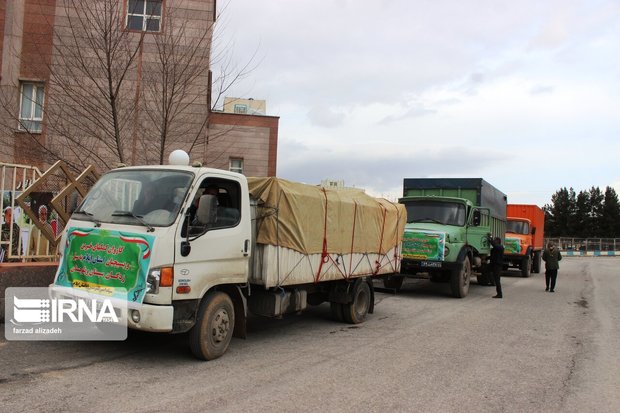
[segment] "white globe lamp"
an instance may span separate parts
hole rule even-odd
[[[189,156],[185,151],[181,150],[174,150],[169,156],[169,164],[172,165],[186,166],[189,165]]]

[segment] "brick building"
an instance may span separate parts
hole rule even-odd
[[[279,118],[255,112],[251,114],[211,111],[211,45],[216,12],[216,0],[0,0],[0,161],[36,165],[44,169],[59,158],[69,160],[76,169],[92,163],[101,173],[121,162],[128,164],[165,163],[170,152],[176,148],[190,152],[190,158],[211,167],[239,171],[252,176],[267,176],[276,174],[278,128]]]

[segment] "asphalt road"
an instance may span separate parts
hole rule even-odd
[[[233,339],[227,355],[213,362],[197,362],[189,353],[185,336],[132,334],[126,342],[0,342],[0,410],[8,412],[31,411],[243,411],[348,412],[373,411],[463,412],[620,412],[620,258],[564,258],[555,293],[544,293],[544,274],[521,279],[515,271],[503,276],[504,300],[491,299],[495,288],[473,285],[465,299],[450,298],[448,285],[408,279],[399,295],[377,293],[375,311],[364,324],[352,326],[331,321],[327,304],[281,320],[252,318],[248,340]]]

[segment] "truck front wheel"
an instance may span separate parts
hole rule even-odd
[[[364,321],[370,308],[370,302],[372,297],[369,285],[365,282],[358,282],[353,293],[353,302],[343,305],[343,317],[346,322],[353,324],[358,324]]]
[[[205,298],[199,307],[197,319],[195,326],[190,330],[190,347],[194,356],[200,359],[207,360],[213,360],[223,355],[226,351],[231,340],[234,327],[234,311],[233,304],[229,296],[222,292],[210,292]]]
[[[523,258],[521,262],[521,267],[520,265],[521,273],[522,277],[526,277],[526,278],[530,276],[531,267],[532,259],[531,261],[531,257],[528,253]]]
[[[451,275],[451,287],[452,295],[457,298],[461,298],[465,297],[468,293],[471,275],[471,266],[470,261],[468,256],[465,256],[461,266],[453,271]]]

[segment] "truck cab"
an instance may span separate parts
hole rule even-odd
[[[103,175],[96,183],[68,222],[60,245],[61,261],[52,290],[57,295],[65,294],[69,288],[102,292],[115,299],[126,300],[129,313],[127,323],[129,328],[153,332],[188,332],[196,323],[200,305],[209,290],[226,291],[236,306],[244,302],[239,286],[248,281],[251,231],[251,216],[247,180],[243,175],[223,170],[200,167],[167,165],[163,166],[118,168]],[[244,308],[240,306],[236,325],[232,316],[224,317],[219,329],[224,332],[212,340],[230,340],[229,330],[244,336]],[[204,189],[210,185],[218,188],[218,195],[203,195]]]
[[[531,223],[530,219],[522,218],[508,217],[505,242],[505,250],[504,259],[506,267],[515,267],[520,269],[523,277],[528,277],[532,271],[532,234],[530,233]]]
[[[398,201],[405,205],[408,217],[404,236],[401,272],[412,275],[420,273],[428,273],[431,280],[438,282],[450,282],[453,295],[457,297],[464,297],[468,291],[472,268],[481,269],[484,259],[491,253],[487,235],[491,230],[490,212],[488,208],[475,207],[469,200],[461,198],[433,196],[414,196],[402,198]]]
[[[511,267],[520,269],[522,277],[529,277],[531,273],[539,273],[541,269],[541,260],[544,238],[544,212],[537,205],[507,204],[507,217],[504,262],[506,270]]]
[[[413,276],[427,276],[432,282],[449,282],[452,295],[458,298],[464,297],[468,294],[472,273],[475,269],[479,284],[488,284],[487,264],[491,248],[488,236],[505,238],[506,195],[481,178],[405,178],[403,184],[403,197],[398,201],[406,206],[407,214],[407,222],[404,235],[401,272]],[[394,280],[386,279],[386,287],[399,288],[402,283],[402,278]]]

